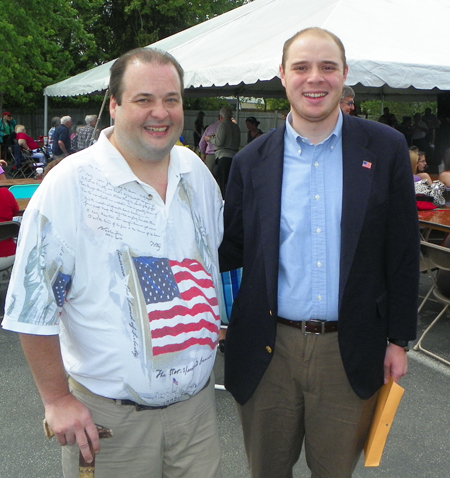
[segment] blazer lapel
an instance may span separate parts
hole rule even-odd
[[[268,297],[271,310],[277,311],[278,279],[280,222],[281,196],[285,126],[277,129],[270,135],[270,139],[261,145],[258,151],[261,157],[258,165],[252,169],[252,186],[254,191],[258,217],[261,229],[261,243],[263,247],[263,258],[264,262]]]
[[[375,154],[368,150],[369,138],[365,130],[357,120],[344,115],[342,138],[343,164],[343,196],[341,226],[340,288],[339,299],[340,304],[359,239],[370,195],[377,158]]]

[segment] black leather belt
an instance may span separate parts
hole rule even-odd
[[[297,328],[301,330],[305,333],[320,334],[334,332],[338,330],[338,321],[330,321],[318,320],[314,319],[309,321],[295,321],[277,317],[277,321],[282,324]]]
[[[136,411],[153,410],[164,409],[168,407],[170,405],[158,406],[152,406],[142,405],[138,403],[131,400],[125,399],[117,400],[115,399],[114,401],[119,403],[122,405],[134,406],[136,410]]]

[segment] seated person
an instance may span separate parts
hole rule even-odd
[[[15,128],[16,138],[18,143],[22,150],[30,153],[30,157],[41,163],[46,164],[46,158],[45,154],[41,151],[39,146],[37,142],[32,139],[31,137],[26,134],[26,129],[24,125],[17,125]]]
[[[413,145],[409,149],[410,153],[413,152],[417,154],[417,166],[413,171],[413,175],[421,180],[425,179],[428,185],[431,185],[433,181],[432,182],[431,178],[428,173],[423,172],[427,166],[426,158],[425,157],[425,152],[419,151],[418,147]],[[411,153],[410,155],[412,160]]]
[[[450,188],[450,148],[449,148],[445,151],[444,156],[444,170],[439,176],[439,180],[448,188]]]
[[[4,188],[0,188],[0,222],[12,221],[13,217],[18,215],[19,207],[16,200],[13,195],[8,189],[3,187]],[[8,259],[1,259],[4,258],[10,258],[15,255],[16,247],[16,243],[13,238],[11,238],[0,242],[0,263],[4,264],[8,263]],[[12,266],[12,260],[11,263]]]
[[[0,159],[0,181],[5,180],[7,179],[4,171],[2,167],[7,165],[6,161]]]
[[[427,163],[425,154],[422,150],[418,152],[419,157],[417,167],[417,175],[423,180],[424,178],[427,182],[427,184],[431,185],[433,181],[432,180],[429,174],[424,171],[427,167]]]

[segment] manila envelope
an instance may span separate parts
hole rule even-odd
[[[368,437],[364,447],[365,459],[365,467],[374,467],[379,466],[386,440],[399,404],[405,390],[391,378],[388,383],[382,386],[380,390],[374,416]]]

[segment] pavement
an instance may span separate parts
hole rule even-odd
[[[361,459],[354,473],[353,478],[450,478],[450,367],[420,352],[409,351],[409,372],[401,381],[405,392],[390,432],[380,466],[376,468],[365,468]],[[16,334],[0,329],[0,478],[61,478],[60,451],[56,442],[45,438],[42,431],[43,408]],[[222,478],[249,478],[240,426],[233,399],[228,392],[216,390],[217,409],[222,451]],[[450,360],[450,317],[441,320],[427,337],[425,345]],[[440,306],[430,300],[419,318],[419,334],[439,312]],[[294,470],[294,478],[305,478],[310,476],[302,454]],[[223,355],[218,353],[214,369],[217,383],[223,383]],[[430,287],[429,279],[422,274],[421,289],[422,295]],[[0,293],[0,306],[2,311],[4,294]]]

